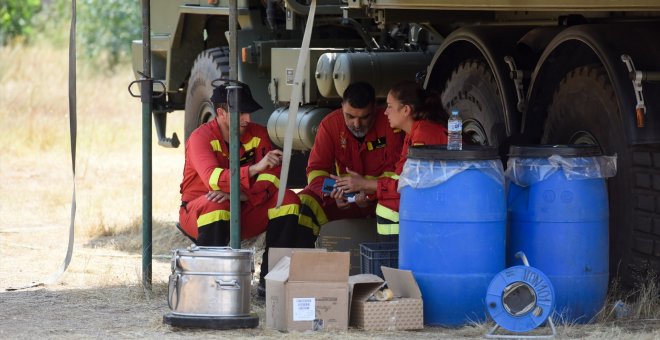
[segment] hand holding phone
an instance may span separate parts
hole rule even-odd
[[[327,177],[329,178],[325,178],[323,184],[322,188],[322,192],[330,194],[335,188],[334,186],[336,182],[334,179]],[[344,197],[348,198],[356,196],[355,195],[354,191],[350,193],[344,193]]]

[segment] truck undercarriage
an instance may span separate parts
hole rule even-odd
[[[660,271],[660,126],[653,114],[660,105],[660,3],[648,0],[614,2],[597,1],[475,1],[319,0],[298,120],[289,185],[304,186],[306,154],[313,144],[315,128],[323,117],[340,104],[340,94],[348,83],[360,79],[374,84],[379,98],[384,98],[389,87],[401,79],[414,79],[441,94],[444,109],[458,108],[464,119],[464,133],[473,144],[497,146],[504,161],[510,145],[529,144],[597,144],[605,155],[618,155],[617,176],[608,180],[610,215],[610,273],[629,285],[644,278],[649,271]],[[206,2],[169,0],[152,3],[152,76],[165,85],[153,89],[165,95],[154,99],[154,118],[161,127],[158,138],[164,139],[167,113],[185,110],[185,136],[214,115],[209,99],[213,80],[229,74],[227,33],[228,1],[210,0]],[[281,146],[291,92],[288,76],[295,67],[309,5],[295,0],[238,1],[239,80],[249,84],[262,109],[252,119],[268,127],[272,141]],[[135,72],[142,70],[141,41],[133,42]]]

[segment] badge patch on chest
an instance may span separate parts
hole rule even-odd
[[[373,141],[369,141],[366,143],[367,149],[367,150],[371,151],[377,149],[384,148],[386,145],[386,139],[385,137],[381,137]]]

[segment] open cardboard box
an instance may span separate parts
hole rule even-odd
[[[402,270],[381,266],[386,282],[376,275],[368,274],[349,276],[349,284],[351,296],[350,325],[367,330],[411,330],[423,328],[423,303],[421,293],[411,271],[407,270]],[[387,301],[368,300],[372,295],[386,284],[394,292],[394,299]]]
[[[323,249],[286,249],[270,248],[269,264],[276,263],[266,276],[266,327],[286,331],[305,331],[309,330],[318,331],[330,330],[345,331],[348,327],[348,305],[349,297],[348,288],[349,252],[328,252]]]

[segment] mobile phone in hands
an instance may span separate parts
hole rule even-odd
[[[329,178],[325,178],[323,184],[322,188],[322,192],[330,194],[334,189],[334,186],[336,182],[334,179],[327,177]],[[344,193],[344,195],[343,196],[347,198],[356,196],[355,195],[354,191],[350,193]]]

